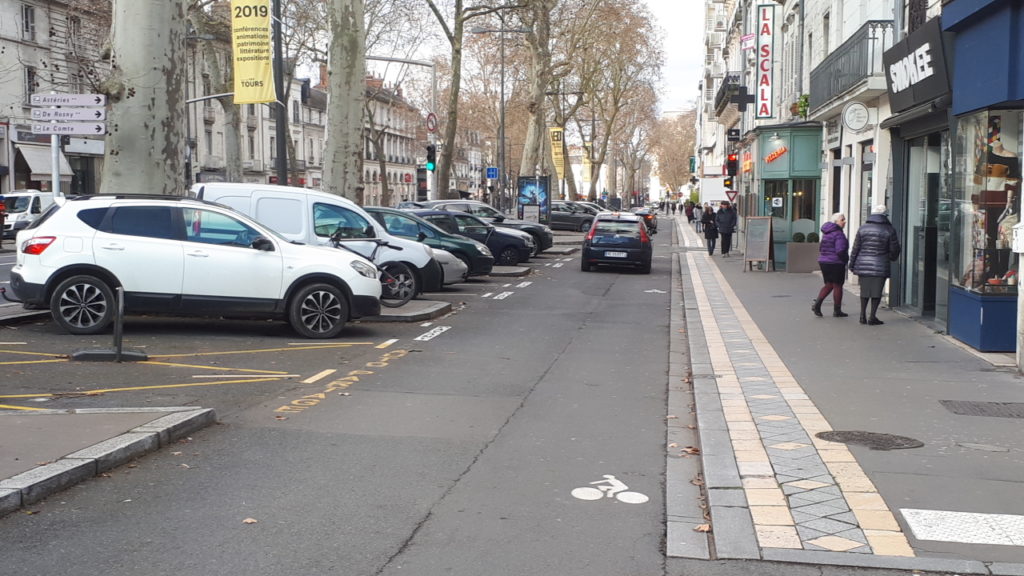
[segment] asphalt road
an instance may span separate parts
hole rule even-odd
[[[125,346],[143,348],[152,361],[140,364],[70,363],[59,357],[75,349],[109,346],[109,338],[68,337],[46,320],[16,326],[19,350],[35,363],[0,365],[4,402],[48,408],[189,405],[216,408],[221,423],[195,435],[176,450],[163,450],[32,507],[33,514],[13,514],[0,520],[4,575],[72,574],[153,575],[351,574],[628,576],[664,574],[664,480],[668,314],[671,265],[668,233],[657,237],[654,270],[650,276],[624,271],[580,272],[578,256],[538,258],[530,277],[472,282],[443,295],[457,304],[455,313],[426,325],[359,323],[330,343],[299,340],[281,323],[133,318],[126,325]],[[611,474],[633,494],[620,498],[578,499],[571,492],[603,480]]]

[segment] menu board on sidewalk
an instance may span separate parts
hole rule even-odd
[[[761,269],[768,271],[769,261],[773,272],[775,268],[774,247],[772,224],[772,216],[764,217],[746,217],[746,223],[744,257],[744,271],[752,270],[755,262],[763,262]]]

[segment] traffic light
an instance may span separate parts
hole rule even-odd
[[[436,153],[437,147],[432,144],[426,146],[426,152],[427,150],[425,168],[429,171],[434,171],[436,167]]]
[[[723,181],[723,186],[724,184],[725,189],[730,190],[734,189],[733,188],[734,182],[732,177],[730,176],[726,176]]]
[[[738,171],[738,159],[737,154],[733,153],[727,155],[726,174],[730,176],[735,176]]]

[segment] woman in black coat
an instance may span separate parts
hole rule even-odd
[[[886,279],[891,275],[891,263],[899,258],[901,247],[895,230],[887,216],[887,208],[883,205],[878,205],[872,208],[872,214],[858,230],[850,257],[850,270],[859,277],[861,293],[861,305],[860,324],[880,325],[884,323],[876,317]],[[870,317],[866,316],[869,301],[871,305]]]
[[[713,255],[718,235],[718,230],[715,215],[710,206],[705,206],[704,211],[700,218],[700,222],[703,229],[709,256]]]

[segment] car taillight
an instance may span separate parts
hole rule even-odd
[[[640,229],[640,238],[642,243],[649,243],[650,239],[648,235],[646,226],[641,224]]]
[[[33,237],[23,243],[21,247],[21,252],[28,255],[38,255],[44,252],[56,239],[55,237]]]
[[[592,240],[595,235],[596,229],[596,225],[592,225],[585,239],[587,242],[592,241]]]

